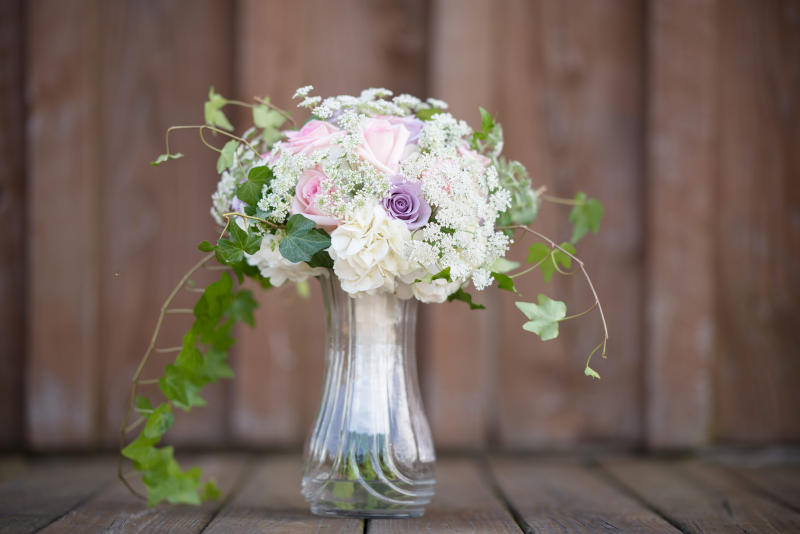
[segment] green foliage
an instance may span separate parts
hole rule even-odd
[[[204,240],[199,244],[197,248],[201,251],[204,252],[211,252],[217,248],[206,240]]]
[[[578,242],[590,230],[595,234],[599,231],[599,227],[604,213],[603,205],[596,199],[587,197],[586,193],[578,192],[573,200],[577,203],[571,210],[568,217],[569,222],[573,224],[573,230],[571,240],[573,244]]]
[[[227,363],[227,351],[234,342],[231,332],[235,322],[244,322],[253,326],[253,311],[258,306],[249,290],[234,291],[233,282],[229,274],[223,273],[219,279],[206,287],[193,309],[195,321],[184,337],[181,349],[174,362],[167,364],[163,375],[159,380],[159,387],[166,400],[154,409],[149,399],[141,396],[136,398],[135,409],[146,421],[138,437],[122,450],[123,456],[132,460],[135,468],[142,473],[142,480],[147,489],[148,505],[152,506],[164,500],[173,503],[199,504],[204,500],[220,497],[219,489],[211,482],[201,483],[201,470],[197,468],[182,470],[174,457],[173,447],[156,447],[174,421],[173,406],[188,411],[193,407],[206,405],[199,393],[204,386],[220,379],[233,377],[233,373]]]
[[[563,251],[558,248],[552,249],[543,243],[534,243],[529,248],[529,252],[526,262],[533,264],[538,264],[545,282],[550,282],[554,274],[557,271],[556,262],[564,269],[570,269],[572,265],[572,258],[564,252],[564,250],[574,255],[576,252],[575,248],[568,242],[564,242],[560,246]]]
[[[262,129],[262,137],[267,145],[271,145],[282,136],[278,129],[285,123],[286,117],[278,111],[269,108],[268,104],[269,100],[264,98],[264,102],[253,107],[253,121],[255,126]]]
[[[481,118],[481,130],[474,132],[472,140],[473,148],[479,149],[478,140],[486,141],[494,128],[495,128],[495,123],[493,118],[489,112],[481,106],[479,110]]]
[[[167,161],[177,159],[184,157],[182,153],[176,153],[174,154],[162,154],[158,156],[156,160],[149,163],[154,166],[158,166]]]
[[[416,117],[421,120],[426,121],[430,120],[434,116],[444,112],[442,109],[436,108],[427,108],[425,109],[421,109],[416,112]]]
[[[266,166],[259,166],[251,169],[248,174],[248,180],[238,186],[236,193],[237,197],[248,205],[256,207],[262,196],[263,187],[269,184],[274,177],[272,171]]]
[[[206,124],[229,131],[234,131],[233,126],[225,115],[222,109],[229,101],[221,95],[216,93],[212,86],[209,90],[208,100],[204,105],[204,116]]]
[[[534,333],[540,336],[543,342],[558,337],[558,324],[566,315],[566,305],[562,302],[553,300],[542,294],[538,294],[538,304],[526,302],[514,302],[518,309],[530,320],[523,325],[523,329]]]
[[[468,304],[471,310],[481,309],[485,309],[484,305],[473,303],[472,295],[466,292],[460,287],[458,290],[447,297],[447,301],[451,302],[455,300],[462,301]]]
[[[414,283],[419,282],[431,283],[435,280],[442,279],[446,280],[448,282],[452,282],[450,274],[450,267],[446,267],[446,268],[442,270],[435,274],[429,274],[425,276],[421,279],[416,279]]]
[[[492,272],[501,273],[506,273],[518,268],[521,264],[519,262],[508,260],[502,257],[498,257],[492,264],[490,268]]]
[[[294,214],[288,219],[286,227],[286,234],[279,244],[279,250],[284,258],[294,263],[311,261],[315,254],[324,250],[330,246],[330,236],[323,230],[316,228],[314,222],[300,214]]]
[[[229,140],[223,147],[217,161],[217,172],[221,173],[233,166],[235,153],[239,145],[239,142],[235,140]]]
[[[515,293],[518,293],[514,285],[513,279],[507,275],[500,273],[496,272],[492,272],[491,275],[497,282],[500,289],[508,291]]]
[[[312,267],[321,267],[325,268],[332,269],[334,263],[328,252],[325,249],[314,254],[311,258],[307,263]]]
[[[247,231],[243,230],[235,221],[228,225],[230,238],[220,238],[218,242],[216,252],[218,261],[223,264],[230,265],[241,262],[244,258],[244,253],[253,254],[259,250],[261,243],[261,236],[256,233],[254,226],[250,226]]]
[[[511,194],[511,207],[501,214],[497,222],[497,226],[506,226],[514,224],[527,225],[533,222],[538,214],[540,202],[539,196],[531,187],[531,181],[526,169],[519,161],[507,160],[503,157],[498,157],[492,160],[498,172],[499,184]]]

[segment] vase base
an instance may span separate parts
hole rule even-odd
[[[425,509],[423,508],[372,510],[352,510],[312,505],[310,510],[314,515],[330,517],[365,518],[370,519],[393,518],[417,518],[424,514]]]

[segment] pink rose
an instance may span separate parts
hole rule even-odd
[[[336,218],[331,216],[319,207],[317,200],[320,190],[321,181],[327,177],[318,166],[307,170],[302,173],[298,181],[296,188],[296,193],[290,207],[290,214],[300,214],[313,221],[319,226],[324,227],[333,227],[338,226],[339,222]]]
[[[480,163],[483,168],[487,167],[491,163],[490,159],[469,148],[469,146],[465,143],[458,147],[458,151],[461,156],[468,159],[476,160]]]
[[[399,162],[410,135],[410,131],[400,124],[392,124],[386,119],[371,118],[365,120],[361,127],[361,144],[356,148],[356,152],[365,160],[383,172],[396,174],[399,167]]]
[[[310,120],[298,131],[290,131],[285,133],[289,141],[283,144],[284,149],[294,154],[308,154],[316,150],[327,148],[334,144],[334,141],[340,130],[335,126],[327,122],[318,120]]]

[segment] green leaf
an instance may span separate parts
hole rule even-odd
[[[312,267],[321,267],[331,269],[333,268],[333,261],[329,254],[326,250],[322,250],[322,251],[315,253],[312,257],[307,263]]]
[[[585,368],[584,373],[587,376],[595,379],[599,379],[601,378],[599,374],[597,372],[587,365]]]
[[[141,435],[148,440],[153,440],[154,443],[158,441],[165,432],[172,426],[174,419],[171,406],[166,403],[162,403],[148,416],[147,421]]]
[[[479,107],[479,111],[481,116],[481,130],[473,133],[472,142],[473,148],[477,148],[477,140],[485,140],[488,138],[495,126],[494,119],[488,111],[482,107]]]
[[[442,279],[446,280],[448,282],[452,282],[451,276],[450,273],[450,267],[446,267],[446,268],[435,274],[431,277],[431,281]]]
[[[436,108],[427,108],[425,109],[421,109],[416,112],[416,117],[421,120],[426,121],[430,120],[434,116],[444,112],[442,109]]]
[[[529,253],[526,262],[533,264],[541,262],[550,255],[551,250],[548,246],[543,243],[533,243],[529,248]]]
[[[228,265],[242,261],[245,253],[249,254],[253,254],[260,249],[262,237],[256,233],[255,228],[252,226],[246,231],[241,228],[235,222],[229,225],[230,239],[222,238],[218,241],[217,252],[217,257],[220,262]]]
[[[317,253],[330,247],[330,236],[322,230],[315,228],[315,223],[300,214],[294,214],[288,219],[286,227],[286,234],[280,242],[279,249],[284,258],[294,263],[311,261],[312,257]]]
[[[235,294],[228,311],[229,316],[236,321],[240,321],[254,327],[254,319],[253,312],[258,306],[258,302],[254,299],[251,291],[247,290],[240,290]]]
[[[149,414],[153,413],[153,407],[149,399],[140,395],[137,395],[135,401],[135,409],[138,413],[143,414]]]
[[[221,497],[221,492],[213,481],[208,481],[204,486],[201,495],[201,500],[215,500]]]
[[[572,261],[570,257],[559,249],[556,248],[549,251],[549,255],[545,261],[540,266],[541,273],[545,282],[549,283],[557,270],[554,262],[558,262],[562,267],[564,269],[571,269]],[[559,246],[572,254],[575,254],[575,249],[569,242],[564,242]]]
[[[468,304],[471,310],[480,309],[485,309],[485,305],[477,304],[473,303],[472,296],[461,288],[458,289],[458,290],[447,297],[447,302],[452,302],[453,300],[457,300],[462,301]]]
[[[558,322],[566,316],[566,305],[562,302],[553,300],[542,294],[538,294],[538,305],[533,303],[523,302],[516,302],[515,304],[529,320],[523,325],[523,329],[534,333],[540,336],[543,341],[551,340],[558,336]]]
[[[587,197],[586,193],[578,192],[574,199],[577,205],[573,207],[569,214],[568,219],[573,225],[573,230],[571,240],[572,243],[576,243],[590,231],[596,234],[599,230],[604,211],[602,204],[596,199]]]
[[[177,406],[187,411],[196,406],[206,406],[206,401],[198,394],[204,384],[192,379],[186,372],[174,364],[166,364],[164,375],[160,378],[158,383],[160,389],[167,399],[171,401]]]
[[[184,157],[182,153],[177,153],[173,154],[161,154],[153,161],[149,163],[154,166],[158,166],[167,161],[177,159]]]
[[[283,114],[275,110],[270,109],[267,105],[260,104],[253,107],[253,117],[254,125],[262,129],[277,128],[283,125],[286,120]]]
[[[204,103],[204,116],[206,124],[219,128],[230,131],[234,130],[233,126],[226,117],[222,109],[228,102],[223,96],[214,92],[214,88],[212,86],[209,91],[208,101]]]
[[[215,246],[211,244],[206,240],[204,240],[198,245],[198,249],[203,252],[211,252],[215,250],[216,248]]]
[[[229,140],[223,147],[217,161],[217,172],[220,173],[230,168],[234,163],[234,158],[236,150],[239,146],[239,142],[235,140]]]
[[[513,270],[518,268],[520,265],[520,263],[515,261],[511,261],[501,257],[498,257],[492,264],[490,268],[492,272],[501,273],[506,273]]]
[[[228,354],[224,351],[212,348],[207,351],[204,358],[202,372],[205,378],[211,382],[216,382],[221,378],[233,378],[235,375],[227,363]]]
[[[251,206],[255,207],[262,196],[263,189],[274,177],[272,171],[266,166],[259,166],[251,169],[248,174],[248,180],[238,186],[236,194],[239,199]]]
[[[512,278],[502,273],[492,272],[491,275],[498,283],[498,288],[515,293],[518,291],[515,288],[514,283]]]

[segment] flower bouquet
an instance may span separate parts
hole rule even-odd
[[[213,482],[201,483],[200,469],[181,470],[170,446],[157,446],[173,421],[174,408],[186,410],[206,404],[199,392],[208,383],[234,375],[227,364],[227,351],[234,342],[231,329],[238,320],[253,325],[254,297],[239,286],[247,277],[266,289],[292,282],[303,288],[311,277],[320,280],[327,314],[326,370],[319,412],[306,445],[303,493],[315,513],[369,517],[405,517],[421,515],[433,494],[435,457],[429,428],[421,406],[414,355],[417,302],[461,301],[473,309],[482,309],[472,295],[496,283],[500,289],[516,293],[514,279],[538,269],[547,282],[557,273],[582,272],[595,301],[589,309],[567,317],[565,304],[540,294],[535,302],[515,302],[525,319],[521,327],[547,340],[557,337],[560,322],[598,309],[605,333],[586,361],[585,375],[600,378],[590,366],[591,355],[605,347],[608,336],[599,299],[574,245],[589,231],[597,232],[604,210],[598,201],[580,193],[570,200],[546,196],[543,188],[534,189],[522,164],[504,159],[502,127],[481,107],[479,131],[448,113],[446,102],[393,94],[385,89],[367,89],[358,96],[312,97],[308,85],[293,95],[312,115],[302,126],[264,98],[248,103],[229,100],[210,90],[203,126],[174,126],[167,131],[166,152],[153,162],[154,166],[182,156],[169,150],[169,135],[179,129],[197,128],[203,142],[218,153],[219,182],[212,196],[211,214],[222,229],[216,241],[198,245],[205,254],[183,277],[162,307],[153,337],[132,382],[129,407],[121,431],[120,478],[134,491],[122,470],[123,456],[141,473],[149,505],[162,501],[196,503],[219,494]],[[169,352],[156,346],[161,325],[168,313],[191,312],[195,320],[160,379],[141,380],[142,372],[152,352]],[[558,244],[531,227],[542,200],[570,205],[571,241]],[[175,295],[190,286],[192,274],[205,267],[222,270],[220,278],[204,288],[190,288],[201,294],[192,310],[170,308]],[[237,135],[223,110],[233,104],[252,109],[253,126]],[[515,238],[533,238],[524,266],[504,258]],[[165,400],[157,405],[137,392],[144,382],[157,383]]]

